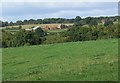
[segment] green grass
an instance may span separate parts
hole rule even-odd
[[[102,81],[102,80],[111,81],[118,80],[118,43],[117,39],[108,39],[106,40],[89,41],[81,42],[73,42],[57,44],[42,45],[34,46],[11,48],[7,48],[3,49],[3,80],[49,80],[60,81],[65,80],[63,81],[73,80],[71,81],[78,80],[89,80],[87,81],[93,80],[91,81],[95,80]]]
[[[51,33],[55,33],[67,31],[69,29],[67,28],[63,29],[59,29],[55,30],[47,30],[47,32]]]

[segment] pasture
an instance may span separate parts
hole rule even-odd
[[[37,81],[35,80],[50,81],[91,81],[89,80],[94,81],[117,81],[118,79],[118,40],[116,39],[106,39],[104,40],[88,41],[76,42],[72,42],[57,44],[40,45],[34,46],[28,46],[12,48],[4,48],[2,54],[3,52],[2,60],[3,58],[3,63],[2,61],[3,67],[3,71],[2,77],[3,75],[3,81],[8,80],[15,80],[19,81],[28,80]]]

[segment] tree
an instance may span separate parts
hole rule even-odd
[[[6,22],[8,21],[4,22],[4,26],[8,26],[8,22]]]
[[[23,22],[24,24],[28,24],[28,20],[24,20]]]
[[[76,16],[75,21],[75,22],[79,22],[82,18],[80,16]]]
[[[80,20],[79,22],[75,22],[74,25],[75,26],[81,26],[85,24],[84,20]]]
[[[15,23],[18,25],[22,25],[24,23],[20,20],[19,20]]]
[[[30,19],[29,21],[28,19],[29,24],[34,24],[35,22],[35,20],[34,19]]]
[[[90,21],[89,25],[92,26],[97,26],[98,25],[97,21],[93,19],[94,20]]]
[[[43,43],[41,42],[45,41],[45,36],[48,34],[40,28],[37,28],[35,31],[35,38],[36,36],[38,40],[36,40],[40,42],[38,43]]]
[[[113,21],[109,20],[108,20],[107,21],[106,20],[104,24],[105,28],[106,26],[110,26],[113,25]]]
[[[94,19],[91,17],[87,17],[85,18],[86,24],[88,24]]]
[[[40,28],[37,28],[35,31],[35,34],[39,36],[39,37],[43,37],[47,34]]]
[[[3,48],[7,47],[11,47],[12,46],[12,42],[13,36],[11,33],[7,32],[6,33],[3,29],[2,31],[2,46]]]
[[[36,22],[38,24],[42,24],[42,22],[43,24],[42,19],[37,19]]]
[[[12,21],[8,24],[11,26],[15,25],[14,24]]]

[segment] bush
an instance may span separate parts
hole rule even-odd
[[[47,35],[45,42],[44,40],[44,44],[49,44],[58,43],[62,43],[67,41],[67,38],[59,35],[49,35],[48,37]]]
[[[3,37],[2,44],[3,47],[12,47],[25,46],[28,45],[26,46],[33,45],[37,45],[42,43],[45,39],[45,32],[43,30],[39,29],[35,30],[35,32],[33,31],[27,31],[23,29],[21,29],[21,30],[15,33],[16,34],[10,34],[12,33],[3,31],[2,33]]]
[[[24,46],[30,46],[30,43],[25,43]]]

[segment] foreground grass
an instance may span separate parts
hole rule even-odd
[[[36,46],[23,47],[13,48],[9,48],[3,49],[3,80],[49,80],[66,80],[64,81],[71,80],[111,80],[109,81],[118,80],[118,74],[118,44],[117,39],[110,39],[106,40],[89,41],[83,42],[75,42],[59,44],[42,45]]]

